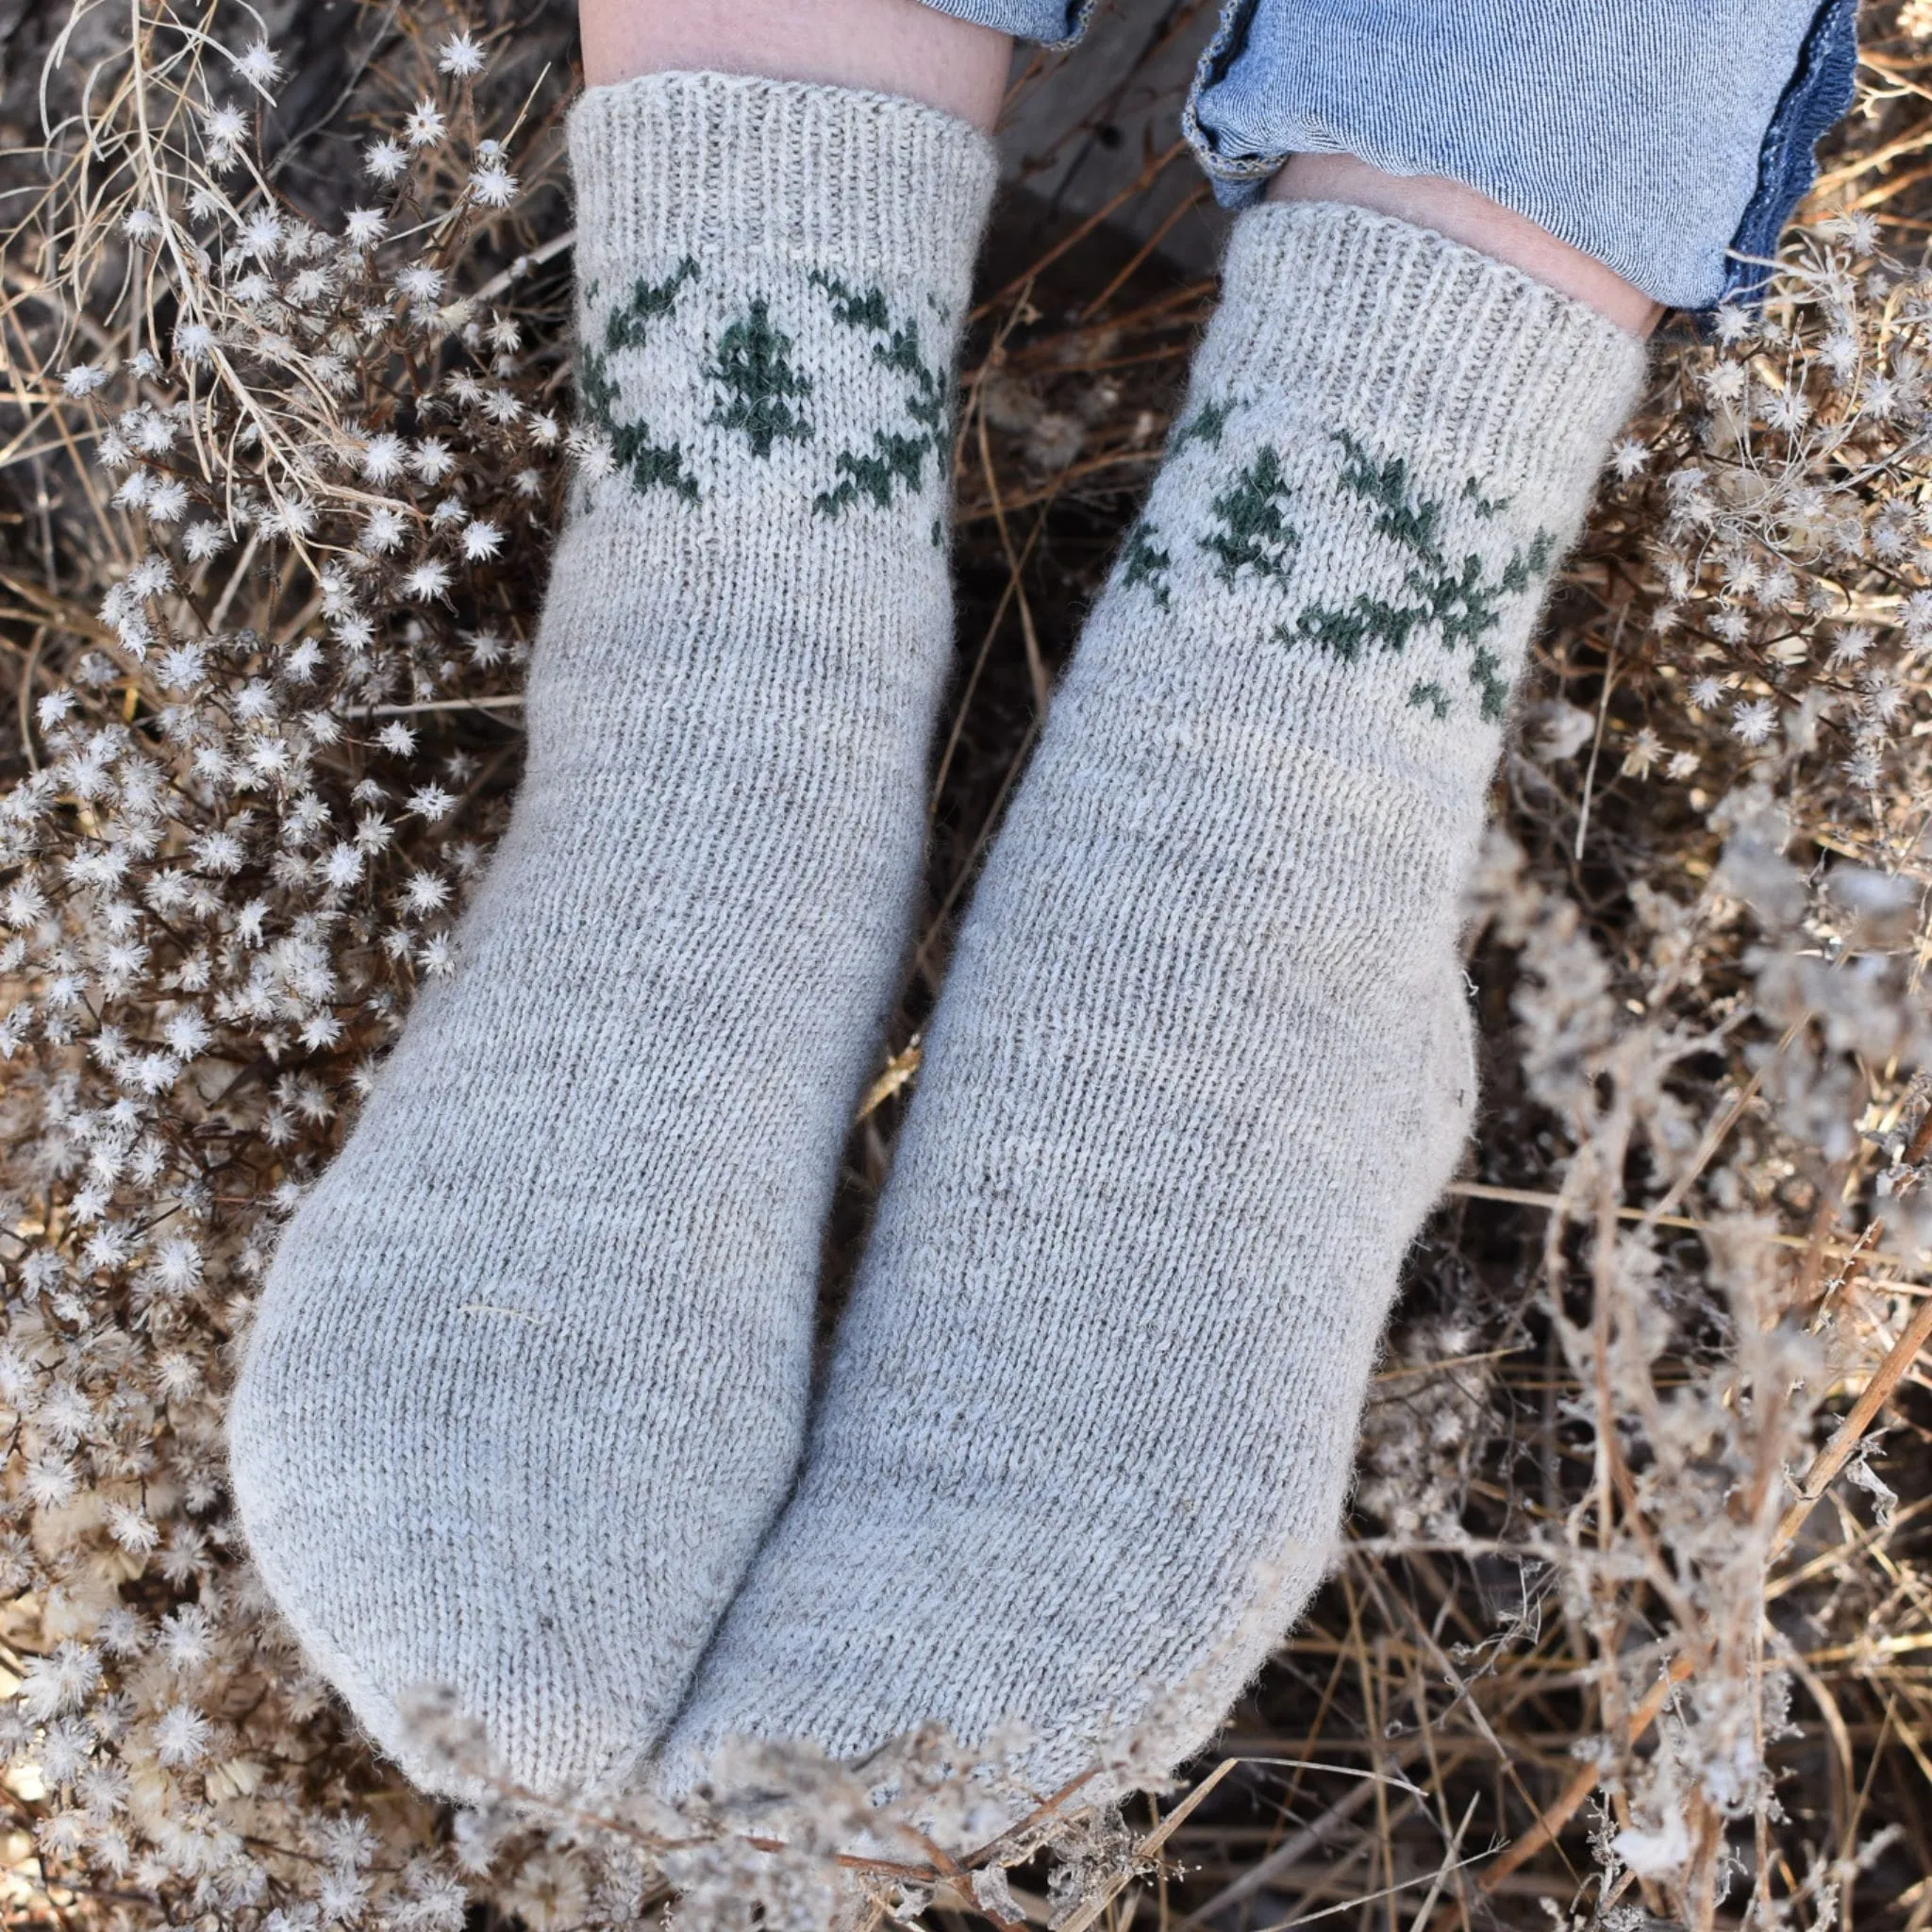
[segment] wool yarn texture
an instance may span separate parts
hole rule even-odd
[[[526,772],[508,829],[458,930],[453,976],[425,990],[346,1145],[286,1228],[248,1341],[229,1431],[234,1490],[255,1563],[307,1650],[382,1748],[426,1788],[469,1795],[485,1787],[424,1727],[417,1702],[481,1736],[494,1774],[547,1796],[619,1784],[657,1741],[793,1474],[804,1433],[820,1240],[841,1149],[901,958],[920,867],[928,741],[952,647],[946,532],[954,353],[995,167],[989,142],[967,125],[908,101],[825,87],[685,73],[591,91],[568,130],[577,195],[578,408],[599,448],[575,482],[528,676]]]
[[[1510,698],[1552,569],[1577,530],[1609,439],[1636,400],[1644,350],[1597,314],[1443,237],[1351,208],[1277,205],[1241,216],[1166,460],[1078,648],[962,928],[897,1157],[839,1339],[800,1485],[737,1598],[664,1754],[667,1786],[701,1782],[727,1738],[799,1739],[845,1759],[932,1722],[1045,1793],[1098,1767],[1085,1798],[1159,1775],[1208,1740],[1332,1561],[1361,1405],[1404,1255],[1459,1157],[1476,1095],[1458,927]]]

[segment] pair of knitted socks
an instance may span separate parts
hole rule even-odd
[[[807,1435],[819,1224],[908,930],[930,730],[951,650],[946,535],[951,367],[994,165],[981,136],[916,104],[818,87],[684,74],[592,92],[575,110],[582,411],[608,445],[562,535],[528,691],[528,774],[508,835],[460,929],[454,977],[425,993],[348,1145],[290,1224],[260,1307],[230,1422],[234,1487],[256,1562],[308,1648],[382,1745],[422,1779],[444,1778],[409,1727],[409,1692],[444,1686],[515,1781],[545,1793],[618,1784],[657,1756],[688,1780],[728,1735],[806,1738],[842,1757],[936,1719],[970,1746],[1017,1719],[1026,1774],[1050,1788],[1134,1724],[1154,1765],[1196,1749],[1299,1610],[1332,1546],[1360,1403],[1401,1256],[1456,1159],[1474,1096],[1456,926],[1509,696],[1543,591],[1641,375],[1641,347],[1590,311],[1443,238],[1341,206],[1270,206],[1242,216],[1168,458],[1084,637],[967,918],[866,1260]]]

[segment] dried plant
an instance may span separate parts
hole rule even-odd
[[[275,1229],[338,1142],[503,821],[519,754],[517,689],[569,465],[601,454],[572,424],[559,36],[492,3],[459,14],[364,4],[324,87],[240,0],[82,2],[0,104],[23,148],[7,158],[0,475],[0,873],[1,1661],[5,1909],[24,1924],[455,1930],[476,1911],[554,1932],[675,1913],[690,1925],[1276,1924],[1336,1908],[1391,1926],[1932,1926],[1932,1581],[1927,1575],[1932,1092],[1924,986],[1932,771],[1932,275],[1922,265],[1932,54],[1918,1],[1868,19],[1868,90],[1775,273],[1767,308],[1668,341],[1543,637],[1472,917],[1489,1096],[1473,1160],[1423,1243],[1367,1423],[1352,1538],[1312,1615],[1243,1707],[1220,1759],[1159,1802],[1097,1803],[1106,1779],[1036,1794],[924,1734],[857,1768],[749,1750],[686,1805],[436,1807],[369,1753],[291,1646],[238,1550],[223,1480],[221,1406]],[[1093,219],[1026,243],[1020,198],[1002,217],[1012,265],[975,318],[958,458],[964,655],[935,778],[930,909],[884,1071],[855,1130],[837,1226],[849,1253],[883,1173],[951,929],[1090,596],[1153,468],[1187,352],[1212,296]],[[1174,154],[1129,161],[1110,210],[1164,189]],[[1200,0],[1175,0],[1147,46],[1202,25]],[[1130,1785],[1148,1740],[1124,1737],[1112,1770]],[[424,1712],[466,1763],[475,1740]]]

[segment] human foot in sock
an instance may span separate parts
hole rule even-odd
[[[691,1782],[728,1735],[804,1739],[845,1758],[932,1719],[971,1747],[1009,1718],[1034,1734],[1014,1765],[1041,1792],[1087,1768],[1108,1738],[1142,1726],[1138,1771],[1173,1764],[1207,1740],[1318,1581],[1333,1543],[1365,1385],[1402,1255],[1454,1164],[1474,1099],[1457,925],[1507,703],[1550,570],[1577,526],[1607,439],[1633,401],[1642,346],[1593,312],[1441,236],[1336,205],[1266,208],[1243,216],[1168,460],[1085,636],[964,925],[898,1156],[837,1351],[799,1489],[752,1569],[665,1749],[670,1782]]]
[[[828,88],[682,74],[593,91],[572,118],[581,293],[579,408],[608,443],[606,473],[584,478],[558,552],[527,691],[528,771],[507,837],[460,930],[454,980],[425,991],[349,1143],[287,1229],[256,1323],[229,1425],[235,1491],[256,1562],[308,1652],[383,1746],[422,1781],[452,1786],[401,1709],[413,1686],[447,1686],[512,1779],[547,1792],[619,1777],[658,1737],[793,1472],[804,1420],[820,1229],[853,1101],[899,960],[919,859],[926,741],[951,644],[945,521],[950,363],[994,165],[987,141],[965,124],[908,101]]]

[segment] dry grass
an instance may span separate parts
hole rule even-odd
[[[1932,1441],[1925,969],[1932,616],[1931,22],[1873,10],[1865,95],[1790,247],[1765,323],[1672,340],[1543,638],[1476,910],[1488,1103],[1466,1174],[1420,1247],[1371,1415],[1348,1556],[1196,1783],[1114,1820],[1058,1805],[957,1872],[909,1833],[844,1877],[930,1924],[1272,1927],[1332,1913],[1357,1927],[1932,1925]],[[830,1908],[831,1843],[864,1794],[821,1768],[763,1765],[709,1811],[603,1820],[448,1812],[415,1799],[347,1731],[235,1561],[221,1478],[220,1400],[275,1226],[335,1142],[502,819],[516,776],[518,673],[567,454],[561,33],[473,7],[482,75],[438,70],[453,19],[371,3],[260,89],[230,62],[255,37],[241,7],[137,0],[85,12],[40,75],[16,70],[0,108],[8,137],[0,487],[0,1250],[7,1283],[0,1551],[5,1910],[31,1924],[441,1927],[508,1913],[541,1932],[648,1917],[680,1886],[689,1924],[816,1924]],[[1044,229],[1014,204],[970,347],[959,461],[962,672],[941,733],[926,912],[879,1102],[855,1129],[834,1241],[834,1288],[882,1177],[951,929],[1090,598],[1158,458],[1169,407],[1211,293],[1100,227]],[[358,170],[426,94],[447,122],[388,186]],[[1123,200],[1170,193],[1180,158],[1117,156]],[[971,1797],[915,1742],[908,1789],[956,1813]],[[232,143],[209,137],[210,99],[249,109]],[[383,210],[385,237],[339,245],[358,205]],[[506,207],[489,175],[488,136],[519,183]]]

